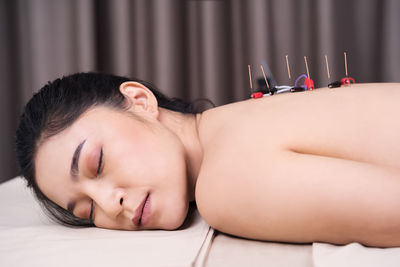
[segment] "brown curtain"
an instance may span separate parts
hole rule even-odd
[[[31,95],[48,81],[67,74],[83,71],[99,71],[139,78],[152,82],[168,95],[189,100],[206,97],[218,105],[245,99],[249,96],[247,65],[252,64],[254,77],[261,77],[260,62],[267,62],[278,84],[293,84],[294,78],[305,72],[303,56],[307,56],[311,76],[319,87],[328,85],[328,80],[325,69],[324,54],[328,55],[332,81],[344,76],[343,52],[347,50],[350,75],[358,82],[400,82],[400,76],[400,0],[282,0],[126,0],[111,1],[81,0],[0,0],[0,115],[1,129],[0,182],[17,175],[13,145],[13,139],[18,117],[24,105]],[[287,75],[285,55],[289,55],[292,77],[290,81]]]

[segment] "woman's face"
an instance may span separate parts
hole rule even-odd
[[[186,169],[184,148],[179,138],[160,123],[156,116],[146,116],[146,122],[136,119],[129,113],[125,111],[119,111],[106,107],[95,107],[85,113],[67,129],[57,135],[46,140],[39,146],[35,160],[36,180],[39,187],[48,198],[63,208],[73,210],[73,214],[80,218],[89,218],[93,200],[93,219],[96,226],[101,228],[135,230],[140,229],[176,229],[182,224],[187,214],[188,206]]]

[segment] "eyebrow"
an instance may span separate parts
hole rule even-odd
[[[79,173],[79,163],[80,153],[86,141],[86,139],[78,145],[73,154],[73,156],[71,162],[70,173],[72,180],[76,181],[77,177]]]
[[[79,164],[80,153],[86,141],[86,139],[80,143],[75,150],[72,157],[70,171],[71,179],[74,181],[76,181],[79,173]],[[67,209],[70,213],[74,214],[73,213],[76,203],[74,200],[73,202],[69,202],[67,205]]]

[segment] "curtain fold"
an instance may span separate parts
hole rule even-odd
[[[1,88],[0,109],[1,131],[0,182],[17,175],[13,145],[13,139],[18,117],[23,106],[33,93],[49,81],[66,74],[85,71],[98,71],[133,77],[151,82],[167,95],[186,99],[207,98],[219,105],[248,98],[250,92],[247,65],[251,64],[254,84],[257,78],[262,78],[260,64],[266,61],[278,84],[293,84],[296,77],[305,72],[304,56],[307,56],[311,76],[318,88],[344,76],[344,65],[343,52],[348,52],[349,74],[359,82],[400,82],[400,30],[400,1],[394,0],[248,0],[121,0],[117,1],[103,0],[0,0],[0,72]],[[332,80],[327,77],[324,54],[328,56]],[[284,55],[288,55],[292,78],[288,77]]]

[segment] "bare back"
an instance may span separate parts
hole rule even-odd
[[[276,95],[259,99],[252,99],[219,107],[205,112],[200,125],[200,137],[204,150],[204,158],[196,190],[196,200],[203,217],[213,226],[222,231],[245,237],[266,240],[297,242],[325,241],[335,243],[345,243],[355,241],[373,245],[400,244],[400,230],[397,230],[397,239],[388,241],[387,235],[392,236],[400,224],[400,149],[400,123],[396,121],[400,110],[400,84],[356,84],[351,86],[332,89],[324,88],[299,93]],[[368,234],[376,240],[362,239]]]

